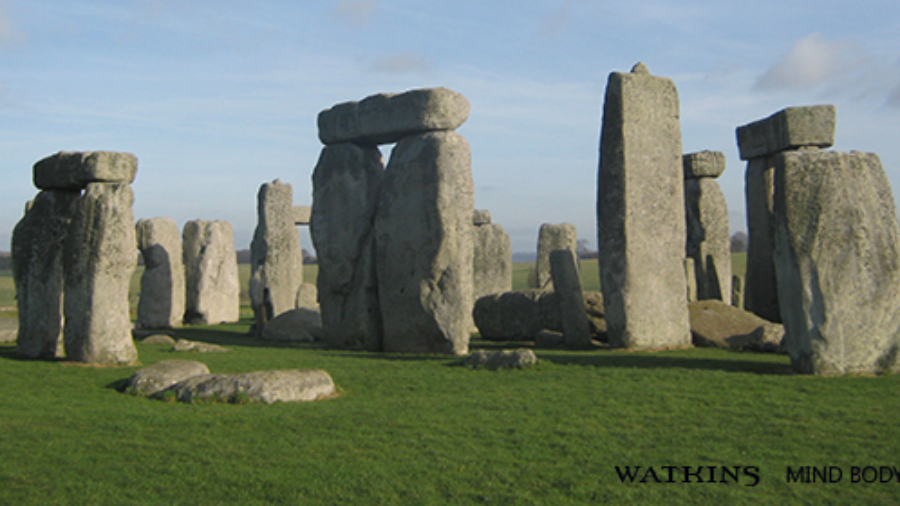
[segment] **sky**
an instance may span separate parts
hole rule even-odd
[[[192,219],[223,219],[233,224],[237,249],[248,248],[256,222],[256,196],[260,185],[278,178],[293,185],[295,205],[311,205],[311,175],[322,147],[317,137],[316,116],[333,105],[378,93],[441,86],[461,92],[472,103],[468,121],[457,130],[471,143],[476,209],[488,209],[510,235],[514,252],[534,252],[541,223],[572,222],[591,248],[596,248],[596,184],[602,104],[609,73],[627,71],[642,60],[652,74],[672,78],[679,92],[683,151],[724,151],[728,168],[718,180],[727,199],[732,233],[745,229],[744,170],[736,149],[735,128],[791,106],[834,104],[837,109],[836,150],[877,152],[894,189],[900,188],[900,8],[898,0],[816,1],[585,0],[517,1],[333,0],[310,1],[240,0],[0,0],[0,188],[0,250],[8,250],[12,230],[35,193],[31,173],[34,162],[59,151],[113,150],[133,153],[140,159],[135,183],[134,218],[172,217],[180,226]],[[307,227],[300,227],[303,247],[313,250]]]

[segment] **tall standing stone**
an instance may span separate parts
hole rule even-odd
[[[487,223],[475,224],[473,231],[473,241],[474,253],[473,262],[474,296],[475,300],[485,295],[510,291],[512,287],[512,254],[510,238],[501,225],[488,222]]]
[[[185,268],[186,288],[186,301],[185,322],[191,324],[215,324],[239,321],[239,285],[237,263],[231,224],[225,221],[194,220],[186,223],[183,230],[183,260]]]
[[[544,222],[539,230],[536,265],[535,270],[536,287],[545,290],[553,290],[553,282],[550,270],[550,263],[549,258],[552,251],[566,248],[574,253],[577,247],[577,233],[575,225],[571,223],[552,224]]]
[[[453,130],[421,134],[404,138],[394,148],[385,175],[375,221],[376,255],[379,296],[383,318],[385,351],[465,354],[468,349],[469,334],[472,327],[473,291],[473,248],[472,239],[474,200],[470,149],[467,141]]]
[[[685,243],[685,220],[682,159],[678,96],[673,81],[650,75],[645,66],[639,62],[630,73],[611,73],[607,87],[603,115],[598,182],[598,235],[600,272],[610,344],[616,347],[637,348],[659,348],[687,346],[691,343],[683,264]]]
[[[698,300],[716,299],[731,303],[731,270],[730,231],[727,205],[724,195],[715,179],[720,176],[725,169],[725,158],[722,152],[705,151],[683,155],[686,224],[687,234],[686,255],[694,260],[694,270]]]
[[[137,327],[148,329],[160,329],[181,327],[185,311],[185,272],[183,263],[182,240],[177,224],[170,218],[159,218],[141,219],[136,223],[136,234],[138,247],[143,257],[145,268],[141,278],[141,289],[137,312]]]
[[[786,152],[775,157],[775,264],[778,281],[778,292],[792,366],[800,372],[828,375],[859,373],[897,372],[900,343],[900,234],[894,202],[889,183],[877,155],[857,152],[845,153],[813,151]]]
[[[64,251],[65,291],[64,305],[65,315],[64,337],[66,354],[69,360],[100,364],[122,364],[134,362],[137,358],[137,351],[132,338],[129,308],[129,287],[137,257],[135,230],[132,208],[134,197],[130,186],[126,183],[90,183],[78,202],[70,226]]]
[[[19,323],[17,346],[17,355],[27,358],[53,358],[61,356],[63,309],[64,272],[62,258],[66,235],[80,192],[44,190],[39,193],[28,211],[14,229],[12,239],[12,255]]]
[[[566,344],[570,346],[579,347],[590,346],[592,338],[590,326],[585,306],[579,270],[576,256],[570,249],[561,249],[550,252],[551,273],[556,294],[558,294],[560,319]]]
[[[258,193],[258,220],[251,245],[251,275],[249,292],[259,331],[262,324],[287,311],[295,309],[298,289],[303,284],[303,260],[299,232],[295,224],[292,185],[276,180],[271,183],[266,183],[261,186]]]
[[[363,348],[380,351],[382,344],[381,310],[379,306],[375,264],[374,221],[384,170],[381,154],[377,147],[345,143],[325,146],[313,173],[313,201],[310,232],[317,253],[319,270],[317,280],[318,295],[326,343],[335,348]]]

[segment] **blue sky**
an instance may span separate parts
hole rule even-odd
[[[230,220],[238,249],[248,247],[256,219],[256,193],[261,183],[278,178],[293,185],[295,205],[311,205],[311,174],[321,148],[316,131],[316,114],[336,103],[415,88],[445,86],[465,94],[472,106],[468,121],[458,130],[471,142],[477,208],[487,209],[510,234],[514,251],[534,251],[541,222],[573,222],[595,248],[595,194],[602,102],[608,74],[644,62],[653,74],[672,78],[680,93],[683,151],[717,150],[725,152],[728,168],[719,180],[729,204],[732,232],[746,229],[743,196],[744,163],[737,158],[734,128],[790,106],[830,103],[837,105],[836,149],[878,152],[895,192],[900,186],[900,6],[896,0],[756,2],[648,0],[467,1],[377,0],[296,1],[180,0],[0,0],[0,209],[0,250],[8,250],[10,232],[37,191],[31,184],[31,167],[37,160],[61,150],[117,150],[137,154],[135,217],[170,216],[180,224],[195,218]],[[308,231],[302,228],[303,246],[311,249]]]

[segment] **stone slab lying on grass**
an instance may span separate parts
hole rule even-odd
[[[334,395],[336,390],[333,380],[327,372],[320,370],[272,370],[229,375],[223,374],[210,374],[192,377],[173,385],[166,390],[155,395],[156,398],[165,398],[171,391],[177,401],[189,403],[200,401],[238,402],[244,401],[265,403],[311,401]]]
[[[171,336],[164,334],[153,334],[148,336],[141,340],[140,339],[140,344],[173,345],[177,342]]]
[[[226,352],[230,351],[229,349],[213,344],[191,341],[183,339],[178,339],[173,346],[171,350],[173,352],[197,352],[201,353],[214,352]]]
[[[537,362],[537,358],[533,351],[529,349],[522,348],[514,350],[501,350],[493,352],[482,350],[476,351],[462,361],[464,365],[471,366],[475,368],[482,367],[490,370],[505,369],[519,369],[535,365]]]
[[[694,346],[728,348],[741,350],[775,352],[782,351],[781,342],[785,331],[782,325],[769,322],[753,314],[718,300],[711,299],[688,304]]]
[[[135,395],[150,396],[162,391],[179,382],[195,376],[208,375],[210,371],[206,365],[200,362],[184,360],[166,360],[136,371],[129,380],[126,391]]]
[[[265,340],[276,341],[310,342],[323,339],[324,335],[321,316],[318,311],[306,308],[298,308],[281,314],[266,324],[262,331],[261,337]]]

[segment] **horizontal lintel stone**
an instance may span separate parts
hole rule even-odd
[[[737,128],[737,141],[741,159],[746,160],[773,155],[777,153],[807,147],[827,148],[833,145],[836,125],[836,113],[834,105],[818,105],[786,108],[768,117]]]
[[[691,179],[704,177],[715,178],[719,177],[724,171],[726,167],[724,153],[717,151],[711,151],[707,150],[694,153],[684,154],[682,158],[685,178]]]
[[[129,153],[106,151],[80,152],[70,152],[62,151],[36,162],[33,168],[33,181],[36,187],[43,190],[76,190],[83,189],[90,183],[132,183],[136,175],[137,167],[137,157]]]

